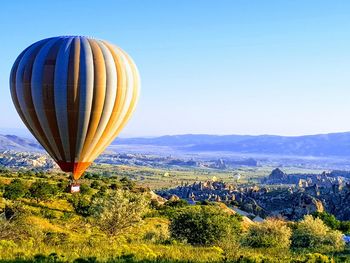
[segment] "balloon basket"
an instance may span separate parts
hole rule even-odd
[[[79,193],[80,191],[80,184],[76,183],[72,183],[69,188],[70,193]]]

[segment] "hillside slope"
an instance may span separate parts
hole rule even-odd
[[[36,152],[41,151],[43,150],[39,143],[38,143],[34,140],[14,135],[0,135],[0,151],[12,150],[15,151],[25,151]]]

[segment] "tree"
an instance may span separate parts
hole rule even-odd
[[[135,182],[126,177],[122,177],[124,178],[120,179],[120,181],[124,190],[132,190],[135,186]]]
[[[121,188],[121,184],[119,183],[111,183],[109,186],[109,188],[113,190],[117,190],[117,189]]]
[[[241,230],[240,218],[234,215],[230,215],[217,206],[201,206],[189,206],[182,208],[179,212],[175,214],[171,221],[170,227],[171,235],[173,238],[193,244],[206,245],[211,245],[233,236]]]
[[[84,217],[86,217],[90,216],[96,212],[93,209],[90,199],[87,198],[87,197],[79,195],[74,195],[69,201],[71,202],[76,213]]]
[[[247,246],[255,248],[289,248],[291,242],[290,239],[292,233],[291,229],[287,226],[285,222],[280,220],[274,219],[270,219],[260,223],[251,224],[246,235],[243,242]]]
[[[28,190],[24,183],[20,180],[18,179],[14,179],[16,180],[11,181],[11,183],[5,186],[3,197],[6,199],[15,200],[22,197],[26,194]]]
[[[63,192],[67,192],[67,191],[69,187],[69,182],[66,180],[60,179],[58,183],[57,182],[57,186],[59,190],[59,191]]]
[[[96,180],[95,180],[91,183],[90,187],[94,189],[99,189],[101,186],[100,182],[99,182]]]
[[[350,233],[350,221],[343,221],[337,220],[335,216],[329,213],[325,212],[316,212],[312,215],[315,217],[319,218],[329,227],[334,230],[338,230],[346,234]]]
[[[120,233],[124,231],[130,227],[136,224],[142,220],[142,215],[147,211],[148,203],[144,195],[130,192],[130,191],[121,190],[117,190],[110,193],[106,194],[106,196],[94,198],[92,201],[93,208],[96,212],[94,216],[96,219],[96,224],[104,231],[111,235],[115,235]]]
[[[47,182],[41,180],[33,182],[29,189],[29,193],[30,197],[34,199],[38,202],[41,201],[45,201],[57,194],[57,190],[58,190],[57,186],[49,184]]]
[[[327,226],[324,223],[320,218],[315,218],[310,215],[306,215],[303,220],[298,223],[292,234],[292,248],[308,248],[311,250],[318,250],[322,248],[332,247],[333,250],[339,250],[344,247],[344,243],[341,232],[336,230],[332,230]]]
[[[338,230],[340,227],[340,221],[336,219],[337,218],[333,215],[329,213],[325,212],[315,212],[313,215],[314,217],[319,218],[323,221],[325,225],[326,225],[332,229],[334,230]]]
[[[88,195],[92,193],[92,189],[86,184],[81,184],[80,187],[80,194],[84,195]]]
[[[349,235],[350,231],[350,221],[341,221],[340,223],[339,230],[343,232],[345,234]]]

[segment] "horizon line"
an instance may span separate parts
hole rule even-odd
[[[317,136],[328,135],[339,134],[343,134],[350,133],[350,129],[349,131],[329,132],[324,132],[308,134],[293,135],[273,134],[264,133],[262,134],[239,134],[235,133],[225,134],[198,133],[185,133],[173,134],[151,135],[129,135],[127,134],[116,137],[116,139],[121,138],[121,139],[144,138],[156,138],[163,137],[186,136],[215,136],[219,137],[232,136],[244,136],[257,137],[261,136],[282,137],[294,137]],[[0,135],[6,136],[15,136],[22,137],[20,136],[26,137],[28,136],[34,138],[34,137],[30,132],[30,131],[24,128],[10,128],[0,127]],[[19,133],[25,133],[19,135],[19,134],[15,132],[15,133],[4,132],[5,130],[9,130],[7,131],[13,130],[22,131]]]

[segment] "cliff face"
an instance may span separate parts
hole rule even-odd
[[[340,220],[350,220],[350,185],[346,185],[345,187],[341,187],[334,185],[332,189],[327,192],[321,193],[321,196],[319,197],[325,205],[325,210],[333,214]]]
[[[268,208],[270,215],[275,216],[280,216],[288,218],[290,220],[297,220],[303,218],[304,215],[311,214],[315,212],[323,212],[324,208],[323,204],[320,200],[313,196],[301,191],[293,193],[283,192],[270,199],[268,198],[260,198],[258,202],[260,204],[264,207]]]

